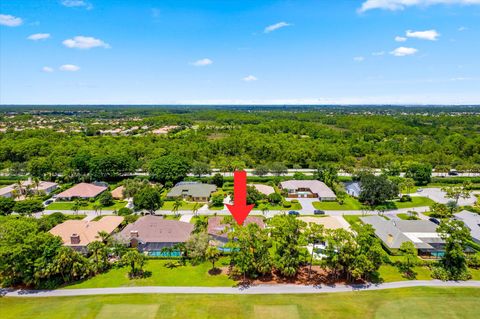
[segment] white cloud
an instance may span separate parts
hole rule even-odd
[[[50,34],[48,33],[36,33],[38,34],[33,34],[27,37],[27,39],[35,41],[40,40],[42,40],[50,38]]]
[[[67,39],[62,42],[66,47],[71,48],[84,49],[88,49],[97,47],[110,48],[110,45],[99,39],[92,37],[81,36],[77,36],[72,39]]]
[[[425,40],[436,41],[440,35],[436,30],[432,29],[433,30],[419,31],[415,31],[407,30],[406,32],[406,36],[410,38],[414,38],[421,39]]]
[[[204,59],[201,59],[191,63],[191,65],[195,66],[199,66],[199,67],[203,66],[207,66],[213,64],[213,61],[211,59],[207,58],[202,58]]]
[[[468,30],[468,28],[464,26],[462,26],[457,29],[459,32],[460,32]]]
[[[373,52],[372,55],[375,56],[381,56],[385,55],[385,51],[379,51],[377,52]]]
[[[264,30],[264,33],[269,33],[274,31],[285,27],[292,26],[292,24],[285,22],[278,22],[278,23],[271,25],[267,26]]]
[[[371,10],[376,9],[381,9],[393,11],[402,10],[408,7],[415,6],[423,6],[423,7],[440,4],[451,5],[455,4],[460,5],[480,5],[480,0],[365,0],[362,5],[357,11],[361,13]]]
[[[72,64],[66,64],[61,66],[60,66],[59,70],[64,71],[70,72],[74,72],[80,70],[80,67]]]
[[[4,25],[6,26],[13,27],[20,26],[23,22],[23,20],[21,18],[10,15],[0,14],[0,25]]]
[[[256,77],[252,75],[249,75],[241,79],[244,81],[247,82],[257,81],[258,80],[257,77]]]
[[[353,60],[357,62],[362,62],[366,59],[362,56],[356,56],[358,57],[354,57]]]
[[[64,6],[69,7],[83,7],[88,10],[92,9],[93,7],[94,6],[90,3],[83,0],[64,0],[60,3]]]
[[[395,39],[396,42],[403,42],[407,41],[407,38],[406,37],[396,36]]]
[[[391,54],[398,57],[405,56],[413,55],[418,52],[418,50],[414,48],[404,47],[399,47],[389,53]]]
[[[53,68],[48,66],[44,66],[42,69],[43,72],[50,73],[54,72],[54,69]]]

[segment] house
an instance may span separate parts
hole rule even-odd
[[[207,233],[211,236],[212,240],[215,242],[216,246],[222,246],[228,242],[228,233],[231,231],[232,227],[229,223],[224,223],[224,216],[215,216],[208,219]],[[248,216],[245,220],[243,224],[245,226],[249,224],[254,223],[258,225],[261,229],[265,229],[265,224],[263,218],[255,216]]]
[[[152,256],[162,256],[162,249],[166,247],[172,247],[176,244],[186,242],[189,238],[194,226],[193,224],[174,220],[168,220],[158,216],[148,215],[140,218],[134,223],[128,225],[119,233],[119,237],[129,242],[132,247],[136,247],[140,252],[146,252]]]
[[[424,257],[439,257],[443,255],[445,242],[440,237],[436,230],[438,226],[434,223],[427,220],[387,220],[379,216],[360,217],[360,219],[364,224],[370,224],[375,230],[375,234],[382,242],[385,247],[392,252],[396,252],[400,248],[401,244],[408,241],[412,242],[418,251],[418,255]]]
[[[343,229],[351,232],[350,224],[341,216],[334,216],[316,217],[303,216],[296,218],[308,223],[306,224],[312,223],[324,226],[325,229],[335,230],[338,229]],[[326,257],[325,250],[329,244],[325,241],[320,241],[314,244],[308,244],[306,247],[309,253],[311,254],[313,249],[313,259],[319,260]]]
[[[274,188],[270,186],[262,184],[251,184],[248,186],[250,186],[254,187],[257,191],[267,196],[275,192]]]
[[[180,182],[167,193],[167,198],[174,199],[180,197],[188,201],[201,202],[208,202],[210,198],[211,194],[217,190],[217,186],[210,184],[205,184],[193,182]]]
[[[336,196],[334,192],[327,186],[323,182],[316,180],[288,180],[280,183],[281,188],[288,192],[288,197],[293,198],[317,198],[321,201],[332,201],[336,200]]]
[[[13,198],[17,191],[20,198],[28,192],[39,194],[49,194],[53,191],[58,188],[58,184],[53,182],[41,181],[36,185],[31,179],[21,182],[22,185],[14,184],[4,187],[0,189],[0,197]]]
[[[73,220],[68,220],[56,226],[49,231],[52,234],[56,236],[60,236],[64,245],[80,251],[85,252],[88,244],[94,241],[100,241],[99,232],[103,231],[111,235],[123,221],[125,219],[120,216],[105,216],[97,221]]]
[[[355,182],[350,182],[344,183],[345,189],[348,195],[358,198],[360,196],[361,190],[361,183],[357,181]]]
[[[88,199],[97,197],[100,194],[108,189],[108,187],[104,185],[98,185],[86,183],[80,183],[60,193],[55,196],[56,199],[66,200],[70,200],[75,198]]]
[[[120,186],[116,188],[111,192],[113,198],[119,200],[123,200],[124,198],[123,192],[124,190],[124,186]]]
[[[470,212],[466,210],[461,211],[461,212],[454,214],[454,218],[463,222],[470,230],[470,231],[473,241],[480,244],[480,215],[475,213]]]

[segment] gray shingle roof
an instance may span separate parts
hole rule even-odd
[[[436,235],[437,225],[429,221],[421,220],[387,220],[379,216],[368,216],[366,217],[360,217],[360,219],[363,223],[371,225],[375,230],[376,236],[382,240],[386,246],[392,249],[398,249],[403,242],[410,241],[418,248],[429,249],[435,248],[431,244],[438,244],[443,243],[443,240]]]
[[[169,197],[176,197],[184,195],[195,197],[208,197],[218,189],[215,185],[207,184],[182,184],[184,185],[179,185],[172,188],[167,195]]]
[[[478,242],[480,242],[480,215],[478,214],[464,210],[460,212],[455,214],[454,213],[455,218],[464,222],[466,226],[470,229],[471,235],[474,240]]]

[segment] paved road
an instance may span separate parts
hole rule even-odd
[[[9,290],[5,289],[0,291],[1,295],[8,297],[55,297],[74,296],[124,294],[297,294],[330,293],[360,291],[391,289],[413,287],[471,287],[480,288],[480,281],[455,282],[451,281],[445,282],[437,280],[425,280],[423,281],[406,281],[377,284],[351,285],[323,285],[313,286],[291,285],[262,285],[247,287],[176,287],[158,286],[136,287],[102,288],[80,289],[40,290]]]

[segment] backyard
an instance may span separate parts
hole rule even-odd
[[[128,267],[120,268],[115,268],[105,273],[96,276],[88,280],[71,285],[65,288],[86,288],[109,287],[136,286],[232,286],[236,283],[224,274],[216,275],[211,275],[207,272],[211,269],[211,263],[206,262],[196,266],[189,264],[175,268],[168,268],[164,266],[170,261],[168,260],[151,259],[146,263],[145,270],[151,272],[151,276],[146,278],[130,280],[127,275]],[[221,267],[228,265],[228,258],[223,258],[215,265]]]
[[[477,318],[480,308],[478,301],[480,297],[480,289],[470,288],[439,288],[418,287],[390,290],[323,294],[291,295],[211,295],[149,294],[109,295],[50,298],[0,298],[3,319],[24,318],[48,319],[67,318],[93,318],[98,319],[113,318],[117,319],[192,318],[257,318],[261,319],[280,318],[288,319],[307,318],[428,318],[434,316],[439,319],[462,318]]]

